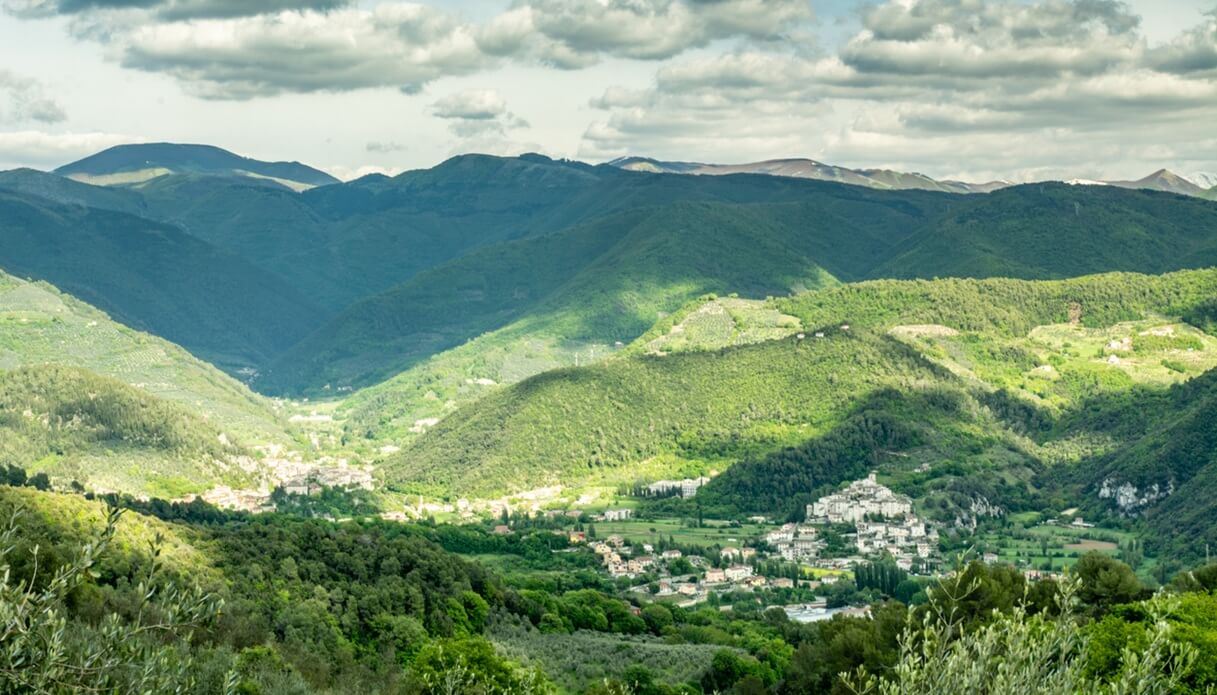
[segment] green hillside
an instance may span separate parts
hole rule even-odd
[[[628,342],[654,323],[661,313],[674,310],[704,292],[735,290],[756,298],[820,285],[832,279],[811,259],[816,250],[849,232],[845,229],[797,230],[750,215],[749,211],[722,204],[680,203],[619,214],[555,234],[488,247],[421,275],[391,291],[358,304],[301,343],[275,364],[258,387],[272,390],[298,384],[368,385],[409,368],[419,361],[488,332],[503,329],[520,334],[518,320],[527,322],[529,338],[613,345],[616,341]]]
[[[1051,282],[999,280],[878,281],[807,293],[771,302],[774,309],[799,320],[805,334],[753,345],[655,356],[633,351],[591,367],[547,373],[496,392],[448,417],[385,465],[400,486],[486,495],[556,483],[574,484],[718,469],[742,460],[759,462],[790,447],[829,447],[825,451],[870,451],[835,473],[843,477],[874,463],[877,450],[906,449],[900,468],[952,460],[981,469],[997,469],[1014,460],[1024,482],[1049,462],[1081,463],[1103,452],[1073,426],[1053,427],[1076,411],[1137,389],[1161,390],[1217,365],[1217,340],[1178,320],[1209,301],[1217,287],[1217,271],[1191,271],[1158,277],[1118,274]],[[870,420],[884,424],[878,448],[858,450],[856,432],[868,432]],[[736,495],[734,504],[763,511],[768,497]],[[733,467],[707,489],[730,484]],[[816,478],[814,485],[832,484],[836,479]],[[1160,339],[1155,333],[1172,334],[1177,342]],[[924,390],[930,407],[915,399]],[[774,484],[762,475],[757,484]]]
[[[1217,475],[1217,371],[1209,371],[1171,389],[1131,392],[1093,404],[1066,423],[1069,427],[1098,433],[1119,445],[1109,444],[1086,465],[1067,472],[1063,478],[1085,492],[1096,508],[1111,509],[1144,518],[1147,546],[1164,556],[1199,557],[1205,544],[1217,543],[1217,529],[1213,524],[1217,508],[1212,492]]]
[[[745,209],[721,204],[685,203],[632,214],[632,226],[618,216],[565,233],[493,247],[423,276],[406,290],[377,299],[403,309],[397,313],[369,303],[359,307],[374,316],[418,317],[429,322],[411,327],[372,321],[352,312],[349,337],[314,336],[292,352],[317,356],[311,362],[338,386],[342,376],[378,358],[394,366],[385,373],[406,369],[388,381],[355,394],[345,406],[352,435],[402,442],[416,434],[420,424],[443,415],[504,383],[511,383],[546,370],[589,362],[619,350],[661,318],[701,294],[736,291],[757,298],[837,284],[835,279],[812,260],[816,250],[850,233],[848,228],[826,227],[818,233],[799,233],[780,223],[758,223]],[[380,329],[363,339],[350,337],[371,324]],[[331,351],[318,347],[317,339],[348,349]],[[444,353],[441,349],[471,339]],[[564,252],[577,248],[574,259]],[[391,338],[398,333],[414,340]],[[429,352],[441,353],[424,360]]]
[[[46,364],[72,365],[122,382],[164,400],[171,401],[200,416],[233,439],[250,445],[265,442],[282,442],[288,439],[281,416],[269,400],[252,393],[247,387],[175,345],[116,323],[101,311],[63,293],[47,283],[25,281],[0,273],[0,371]]]
[[[293,343],[317,320],[317,311],[308,299],[274,275],[168,225],[119,212],[56,203],[35,196],[0,190],[0,248],[0,268],[13,275],[43,279],[102,309],[128,325],[145,330],[182,345],[213,362],[228,368],[257,364]]]
[[[190,412],[182,404],[166,401],[118,381],[73,367],[41,365],[0,372],[0,463],[24,469],[30,475],[44,473],[61,485],[73,480],[93,490],[117,490],[169,498],[192,492],[202,492],[218,484],[248,485],[252,478],[232,461],[234,456],[248,454],[221,434],[215,425]]]
[[[0,172],[0,189],[37,196],[60,204],[77,205],[138,215],[146,215],[147,211],[144,201],[138,193],[128,190],[90,185],[56,175],[30,169],[18,169]]]
[[[1022,185],[969,199],[906,240],[902,248],[870,272],[870,277],[1014,277],[1028,279],[1062,278],[1117,270],[1154,273],[1192,267],[1205,267],[1217,263],[1217,205],[1191,197],[1145,190],[1125,190],[1104,186],[1073,186],[1055,183]]]
[[[488,246],[348,309],[278,360],[258,387],[273,392],[366,386],[409,368],[419,361],[526,316],[544,326],[546,291],[569,293],[560,283],[591,274],[632,275],[639,286],[606,287],[580,299],[584,315],[610,318],[622,311],[616,304],[659,290],[647,284],[647,273],[689,280],[690,291],[672,301],[650,300],[660,311],[670,312],[699,291],[733,292],[752,297],[788,293],[770,269],[798,256],[844,282],[876,277],[1011,276],[1032,279],[1068,277],[1114,270],[1157,272],[1217,263],[1217,246],[1208,231],[1217,227],[1217,207],[1204,201],[1152,192],[1048,184],[1012,188],[985,195],[951,197],[916,191],[883,192],[847,186],[760,176],[705,177],[636,175],[599,186],[584,195],[600,200],[644,202],[651,193],[709,196],[715,203],[679,203],[621,213],[538,238]],[[655,316],[597,333],[582,327],[527,333],[527,339],[601,343],[630,342]],[[718,261],[702,278],[688,271],[709,257]],[[636,229],[645,213],[653,230]],[[798,190],[797,202],[784,200]]]

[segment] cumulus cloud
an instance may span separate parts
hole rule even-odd
[[[440,77],[466,74],[505,61],[536,63],[570,69],[586,67],[607,56],[646,60],[665,59],[723,38],[762,42],[779,38],[811,18],[809,0],[520,0],[480,25],[443,9],[440,3],[425,5],[388,0],[370,6],[350,0],[0,0],[9,13],[22,17],[71,16],[70,29],[76,38],[104,42],[125,67],[173,75],[195,94],[208,98],[237,99],[291,92],[341,91],[394,85],[412,93]]]
[[[1097,74],[1136,59],[1144,43],[1137,30],[1140,20],[1121,3],[1110,0],[1042,0],[1031,4],[974,0],[921,0],[913,3],[891,2],[872,9],[864,15],[863,30],[840,51],[841,62],[860,76],[887,75],[935,86],[951,80],[1034,80],[1072,74]]]
[[[1193,75],[1206,75],[1217,79],[1217,9],[1207,15],[1208,20],[1180,36],[1169,44],[1150,51],[1148,61],[1155,69],[1165,72]]]
[[[0,123],[11,123],[36,122],[50,124],[63,121],[66,117],[64,110],[55,100],[45,94],[42,85],[35,80],[19,76],[7,70],[0,69]]]
[[[604,0],[598,3],[579,0],[518,0],[509,11],[497,17],[481,30],[480,41],[487,52],[499,55],[531,54],[548,63],[563,68],[579,68],[594,63],[603,55],[649,60],[669,58],[692,48],[704,46],[718,39],[740,38],[763,41],[777,38],[811,17],[808,0]]]
[[[371,10],[348,9],[325,13],[310,11],[281,13],[229,19],[212,19],[156,24],[140,27],[120,40],[123,65],[134,69],[167,73],[179,79],[193,93],[204,98],[243,99],[289,92],[344,91],[368,87],[394,86],[410,94],[418,91],[427,83],[442,76],[468,74],[487,64],[468,27],[443,12],[422,5],[382,4]]]
[[[138,142],[143,139],[120,134],[98,132],[76,133],[51,133],[33,130],[0,132],[0,168],[23,166],[42,168],[53,168],[116,145]]]
[[[488,89],[473,89],[452,94],[437,101],[434,105],[434,112],[436,116],[446,119],[479,120],[493,120],[507,113],[506,103],[497,91]]]
[[[1027,174],[1060,164],[1061,158],[1091,159],[1099,151],[1150,156],[1211,157],[1215,143],[1210,123],[1217,122],[1217,27],[1213,18],[1160,48],[1148,48],[1137,17],[1122,3],[1105,0],[890,0],[864,12],[861,29],[834,54],[821,56],[754,48],[671,63],[657,70],[653,84],[643,89],[612,87],[591,103],[607,114],[586,130],[581,147],[582,156],[604,158],[627,154],[734,159],[810,154],[863,165],[940,170],[946,161],[1018,162]]]
[[[206,18],[250,16],[287,10],[329,10],[351,4],[351,0],[4,0],[3,6],[9,13],[21,17],[46,17],[58,15],[74,15],[91,12],[106,11],[141,10],[151,13],[155,17],[169,20],[192,18]]]
[[[470,89],[450,94],[433,103],[432,110],[435,116],[448,121],[449,131],[460,140],[479,139],[483,144],[505,139],[508,131],[527,127],[528,123],[508,110],[506,102],[495,89]]]
[[[389,167],[373,165],[365,165],[354,167],[339,165],[320,167],[327,173],[343,181],[350,181],[371,175],[396,176],[405,170],[401,167]]]

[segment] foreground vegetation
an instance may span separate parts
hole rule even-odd
[[[415,526],[360,520],[343,524],[287,517],[227,515],[201,507],[162,509],[174,522],[110,508],[75,496],[0,486],[0,512],[10,522],[0,539],[6,579],[0,590],[0,616],[7,638],[0,660],[0,692],[73,692],[89,687],[103,692],[262,693],[706,693],[989,692],[1025,684],[1036,692],[1203,692],[1217,683],[1213,646],[1217,637],[1217,566],[1179,573],[1164,592],[1153,597],[1124,564],[1098,554],[1084,556],[1068,581],[1028,583],[1011,568],[970,563],[954,579],[928,582],[911,607],[877,593],[868,617],[838,617],[819,623],[797,623],[745,593],[720,608],[675,606],[619,596],[614,586],[571,567],[564,537],[520,524],[518,534],[498,537],[479,527]],[[518,556],[530,571],[505,577],[460,557],[489,553]]]

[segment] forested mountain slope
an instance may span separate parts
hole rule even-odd
[[[871,278],[954,277],[1014,277],[1028,279],[1062,278],[1118,270],[1151,273],[1217,265],[1217,205],[1193,197],[1145,190],[1126,190],[1104,186],[1070,186],[1065,184],[1049,183],[1017,186],[970,198],[961,206],[956,206],[906,240],[899,250],[868,273]]]
[[[880,200],[845,201],[825,194],[838,213],[826,213],[816,202],[734,205],[717,202],[684,202],[615,214],[556,233],[487,247],[427,272],[390,291],[357,304],[291,350],[271,368],[259,388],[286,390],[323,384],[363,386],[396,373],[423,359],[490,331],[513,328],[513,322],[526,320],[528,338],[606,345],[633,340],[663,313],[672,311],[705,292],[736,292],[756,298],[821,286],[834,274],[815,259],[836,256],[836,266],[852,276],[865,261],[901,239],[918,210],[893,210]],[[830,248],[850,247],[851,251],[831,255]]]
[[[487,247],[350,308],[279,360],[259,387],[275,391],[314,390],[325,384],[363,386],[407,367],[419,359],[506,324],[515,317],[543,310],[530,269],[554,273],[553,280],[570,278],[578,268],[584,275],[634,273],[639,283],[613,288],[607,277],[600,292],[582,309],[586,315],[613,316],[616,304],[659,290],[629,266],[662,257],[664,270],[689,283],[690,291],[672,301],[650,300],[665,313],[701,291],[734,292],[753,297],[787,293],[781,282],[758,283],[746,277],[772,278],[771,268],[794,262],[813,263],[844,282],[871,277],[1001,276],[1059,278],[1113,270],[1155,272],[1217,263],[1217,206],[1196,199],[1151,192],[1062,185],[1020,186],[985,195],[947,197],[914,191],[887,193],[817,182],[771,179],[768,196],[780,199],[802,184],[795,201],[669,205],[656,212],[664,231],[647,236],[630,230],[641,211],[611,216],[534,241]],[[698,183],[703,194],[741,193],[764,182],[761,176],[699,177],[641,175],[613,185],[674,191]],[[638,336],[638,323],[621,332],[596,335],[575,328],[553,336],[568,341],[609,343]],[[697,258],[717,258],[719,268],[700,277],[683,269]],[[734,233],[724,232],[723,215],[738,218]],[[457,306],[445,299],[441,288],[457,288]],[[418,313],[431,312],[438,321],[415,320]],[[530,260],[527,266],[511,261],[522,253]],[[599,253],[607,254],[598,266],[592,263]],[[756,244],[757,234],[774,242]]]
[[[620,304],[669,312],[700,292],[785,293],[789,288],[773,278],[759,284],[728,268],[739,249],[756,237],[721,233],[720,217],[732,214],[777,243],[759,244],[747,261],[761,268],[810,262],[844,283],[873,277],[1002,276],[1049,278],[1112,270],[1155,272],[1210,264],[1217,255],[1207,237],[1217,213],[1213,203],[1167,194],[1105,187],[1040,184],[966,195],[916,190],[880,190],[831,182],[763,175],[695,176],[641,173],[529,155],[514,158],[465,154],[428,169],[294,191],[265,178],[223,175],[224,168],[193,165],[118,187],[95,187],[28,171],[0,174],[11,224],[3,231],[24,233],[0,260],[10,270],[58,282],[127,322],[182,344],[228,369],[274,366],[256,387],[283,394],[367,386],[488,332],[511,328],[527,317],[540,323],[517,334],[545,345],[538,365],[567,365],[579,345],[628,342],[658,317],[642,314],[622,324]],[[602,331],[571,325],[552,331],[547,295],[565,291],[561,283],[603,272],[608,275],[584,315],[600,312],[621,330]],[[686,278],[687,289],[666,296],[658,286],[612,287],[610,283],[649,272],[627,266],[645,260],[649,252],[678,267],[718,256],[718,267]],[[636,229],[642,216],[667,215],[666,228],[648,238]],[[461,288],[439,309],[418,307],[441,296],[445,287]],[[521,275],[545,269],[553,276],[540,281]],[[79,270],[72,263],[87,253],[94,262]],[[143,289],[153,283],[164,288],[161,299]],[[81,254],[52,254],[68,243]],[[541,256],[524,264],[510,260],[523,254]],[[502,380],[492,373],[470,378]]]
[[[1075,415],[1097,409],[1122,419],[1115,406],[1130,393],[1157,393],[1217,365],[1217,341],[1179,317],[1202,326],[1217,285],[1215,271],[1190,271],[1158,276],[1115,274],[1049,282],[1002,280],[877,281],[805,293],[769,303],[776,311],[799,319],[802,335],[732,348],[708,340],[703,346],[662,356],[633,351],[590,367],[548,373],[496,392],[455,412],[386,464],[391,478],[403,486],[485,494],[594,479],[609,481],[734,465],[706,489],[709,504],[718,488],[760,486],[748,494],[727,494],[718,498],[762,512],[773,503],[761,489],[771,489],[782,508],[797,509],[799,497],[879,463],[903,470],[924,463],[955,463],[974,473],[989,472],[987,492],[1014,502],[1033,491],[1037,476],[1055,466],[1097,471],[1098,458],[1134,444],[1134,439],[1117,439],[1110,450],[1094,444],[1097,428]],[[765,474],[768,457],[800,449],[809,453],[791,458],[795,466],[830,467],[806,477]],[[1066,477],[1085,488],[1097,506],[1099,481]],[[887,459],[885,451],[905,452]],[[966,483],[970,475],[950,476]]]
[[[0,463],[25,470],[28,475],[45,474],[58,479],[75,481],[93,490],[120,490],[173,498],[189,492],[201,492],[221,483],[239,486],[251,484],[252,476],[234,463],[236,457],[249,453],[223,435],[219,429],[181,404],[167,401],[113,379],[101,377],[79,368],[54,365],[40,365],[0,371]]]
[[[27,366],[54,364],[77,367],[120,381],[160,398],[177,403],[204,418],[233,440],[251,444],[261,442],[284,442],[287,438],[282,420],[269,399],[256,395],[241,383],[175,345],[164,340],[117,323],[101,311],[42,282],[30,282],[0,273],[0,369],[9,370]]]
[[[139,193],[124,189],[90,185],[54,174],[30,169],[18,169],[0,172],[0,189],[8,189],[17,193],[32,195],[61,204],[82,206],[146,216],[147,206]]]
[[[228,367],[258,363],[296,341],[318,317],[310,301],[277,276],[168,225],[120,212],[56,203],[43,198],[0,190],[0,268],[14,275],[43,279],[110,313],[123,322],[185,346],[209,360]]]

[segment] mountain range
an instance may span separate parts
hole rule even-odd
[[[310,456],[374,463],[388,494],[494,497],[550,486],[616,486],[659,477],[720,472],[699,500],[729,516],[774,507],[793,513],[811,495],[876,465],[949,514],[961,514],[978,495],[1014,510],[1046,504],[1040,495],[1065,495],[1096,515],[1136,514],[1162,528],[1186,518],[1190,537],[1209,533],[1183,497],[1156,498],[1131,511],[1100,495],[1104,488],[1167,489],[1192,497],[1212,473],[1201,459],[1165,446],[1154,428],[1172,428],[1171,442],[1207,442],[1207,370],[1217,365],[1213,272],[1217,262],[1217,204],[1201,199],[1199,185],[1164,171],[1138,181],[971,185],[885,171],[851,170],[799,159],[731,167],[632,159],[599,166],[539,156],[461,155],[430,169],[339,183],[304,165],[260,163],[205,146],[148,145],[117,148],[49,173],[23,170],[0,173],[0,327],[0,368],[11,370],[0,425],[9,427],[9,459],[35,456],[42,471],[109,489],[165,494],[257,480],[256,448],[303,446]],[[90,435],[49,427],[76,417]],[[25,412],[46,412],[48,429],[21,418]],[[106,419],[118,411],[144,413],[131,421]],[[1162,421],[1135,415],[1151,402]],[[940,472],[916,473],[918,466],[946,461]]]
[[[640,172],[716,176],[736,174],[760,174],[838,182],[886,190],[920,189],[959,193],[986,193],[1017,184],[1002,180],[980,183],[972,183],[950,180],[937,180],[920,173],[905,173],[884,169],[854,169],[827,164],[804,158],[778,159],[731,165],[675,161],[663,161],[642,157],[631,156],[612,160],[607,164],[627,170]],[[1141,179],[1124,181],[1102,181],[1086,179],[1070,179],[1069,184],[1110,185],[1125,188],[1155,190],[1209,198],[1217,197],[1217,175],[1201,172],[1182,177],[1164,168]]]

